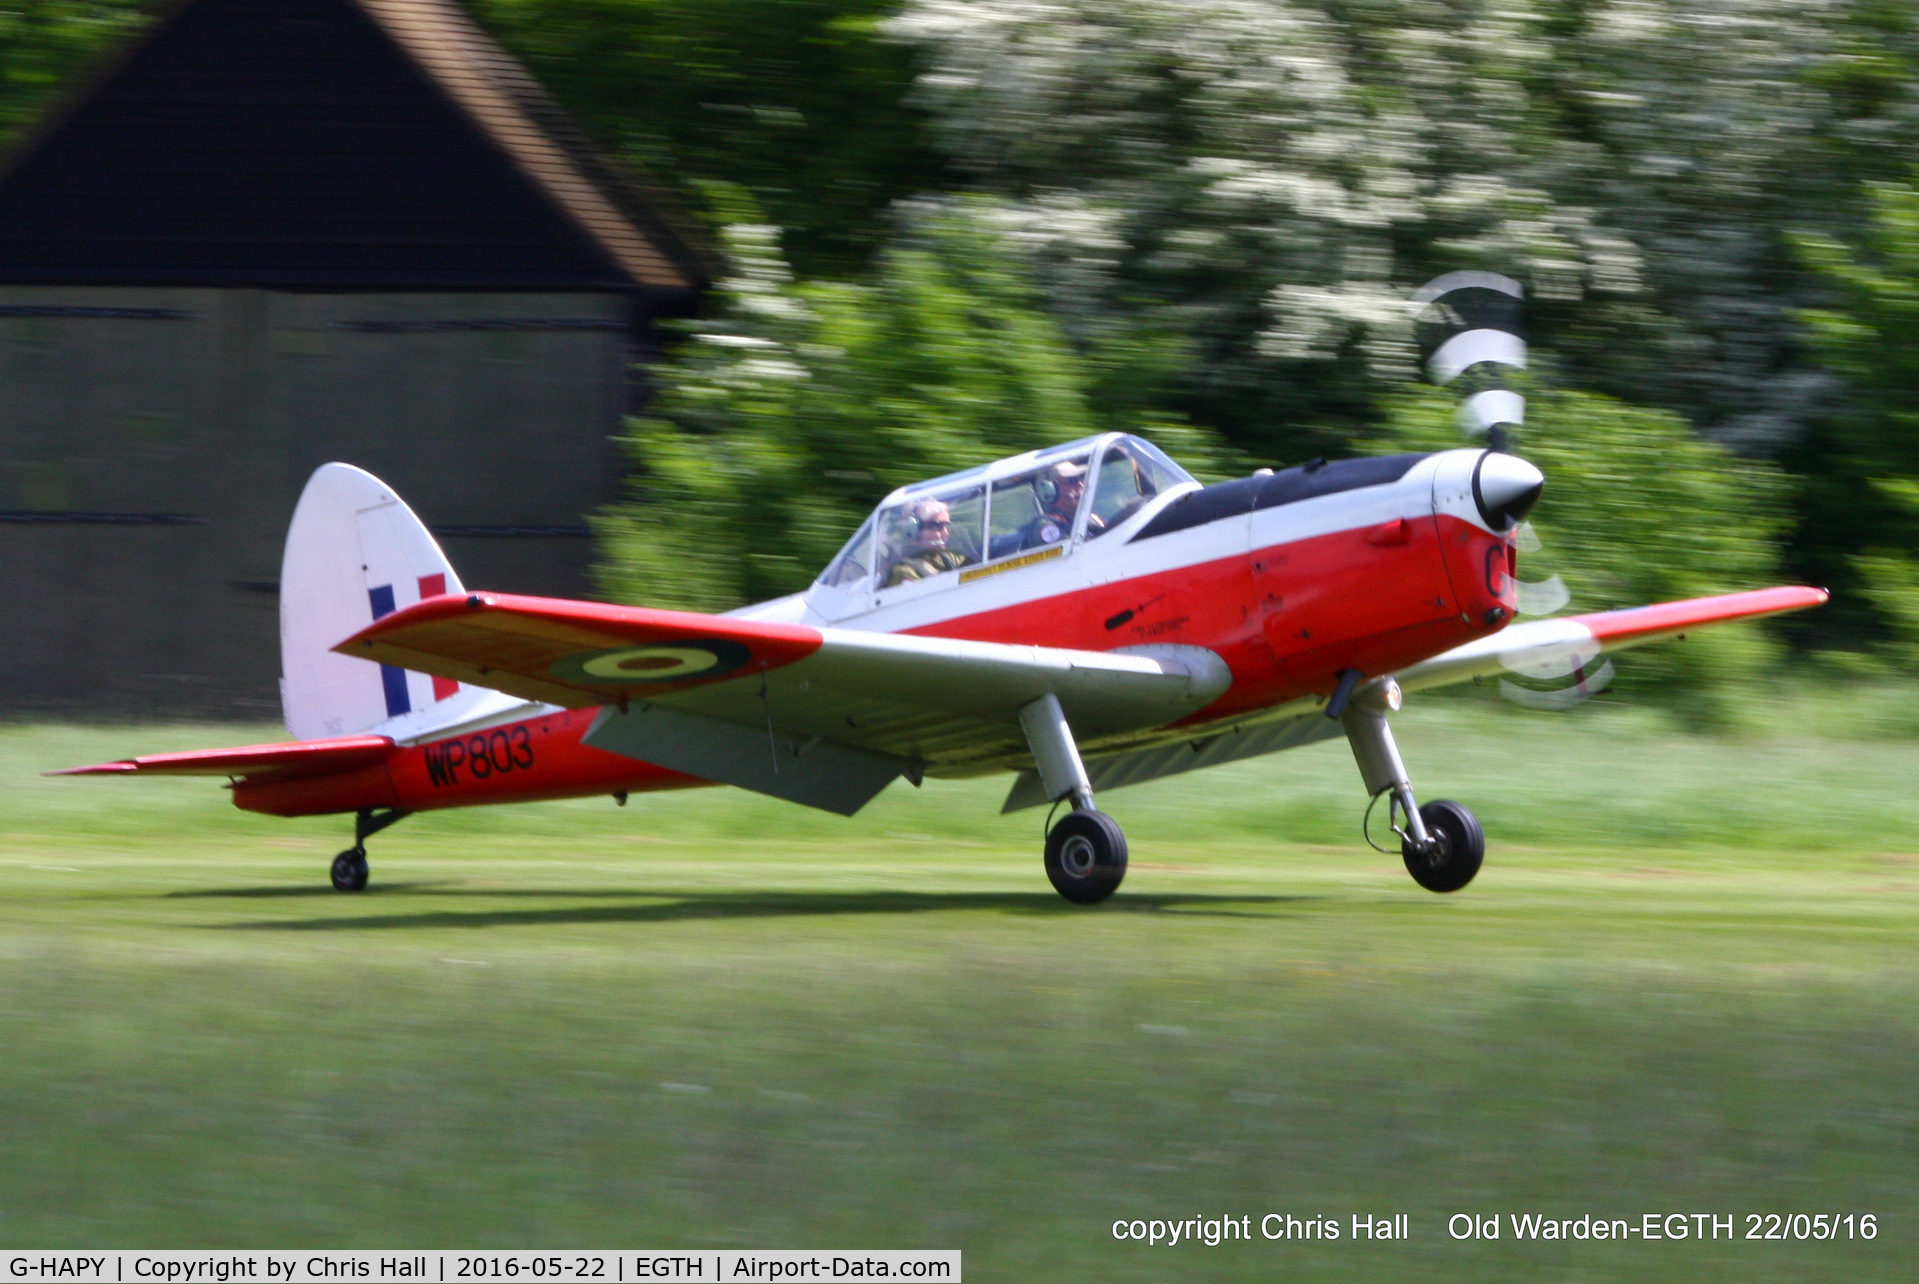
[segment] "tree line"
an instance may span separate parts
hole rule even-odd
[[[899,481],[1107,427],[1145,432],[1201,473],[1457,439],[1448,399],[1421,384],[1406,296],[1425,279],[1458,267],[1497,270],[1526,284],[1531,414],[1519,446],[1549,470],[1539,560],[1567,577],[1580,610],[1791,577],[1833,586],[1834,607],[1793,621],[1795,644],[1906,665],[1919,653],[1919,425],[1919,317],[1919,11],[1895,0],[661,0],[472,0],[471,8],[612,153],[673,189],[724,265],[710,303],[651,377],[656,391],[630,432],[634,496],[604,520],[605,585],[631,599],[716,607],[804,586],[876,498]],[[18,130],[86,57],[140,25],[139,4],[0,0],[0,128]],[[1764,664],[1768,644],[1755,631],[1706,669]]]

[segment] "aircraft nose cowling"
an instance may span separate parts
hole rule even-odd
[[[1472,493],[1479,512],[1490,527],[1497,531],[1509,530],[1528,514],[1543,492],[1545,478],[1539,470],[1524,459],[1497,451],[1486,451],[1475,466],[1472,481]]]

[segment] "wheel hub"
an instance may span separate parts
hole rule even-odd
[[[1096,853],[1092,843],[1085,837],[1074,835],[1066,840],[1060,850],[1060,862],[1064,872],[1076,878],[1084,878],[1092,873],[1096,863]]]

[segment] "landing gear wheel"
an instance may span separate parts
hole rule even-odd
[[[334,889],[343,892],[356,892],[364,890],[368,883],[369,869],[366,853],[364,847],[356,846],[339,853],[331,864],[331,879]]]
[[[1447,800],[1434,800],[1420,807],[1420,817],[1433,840],[1431,850],[1421,851],[1408,839],[1402,840],[1402,854],[1407,870],[1419,885],[1433,892],[1444,893],[1456,891],[1470,883],[1481,867],[1484,853],[1484,833],[1473,813],[1461,804]]]
[[[1057,893],[1076,904],[1094,904],[1107,898],[1119,887],[1127,868],[1128,848],[1123,832],[1111,817],[1099,811],[1075,811],[1062,818],[1048,835],[1045,847],[1045,870]]]

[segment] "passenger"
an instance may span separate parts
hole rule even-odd
[[[911,543],[902,551],[901,558],[888,573],[885,588],[932,577],[968,564],[971,559],[961,552],[947,547],[951,532],[950,512],[946,504],[936,499],[924,499],[913,505],[914,533]]]
[[[1053,482],[1053,495],[1050,501],[1042,504],[1040,513],[1019,529],[1017,548],[1022,550],[1054,544],[1070,538],[1074,522],[1086,485],[1088,466],[1081,462],[1061,461],[1041,475],[1042,480],[1049,476]],[[1092,535],[1104,529],[1105,525],[1095,514],[1089,514],[1087,535]]]

